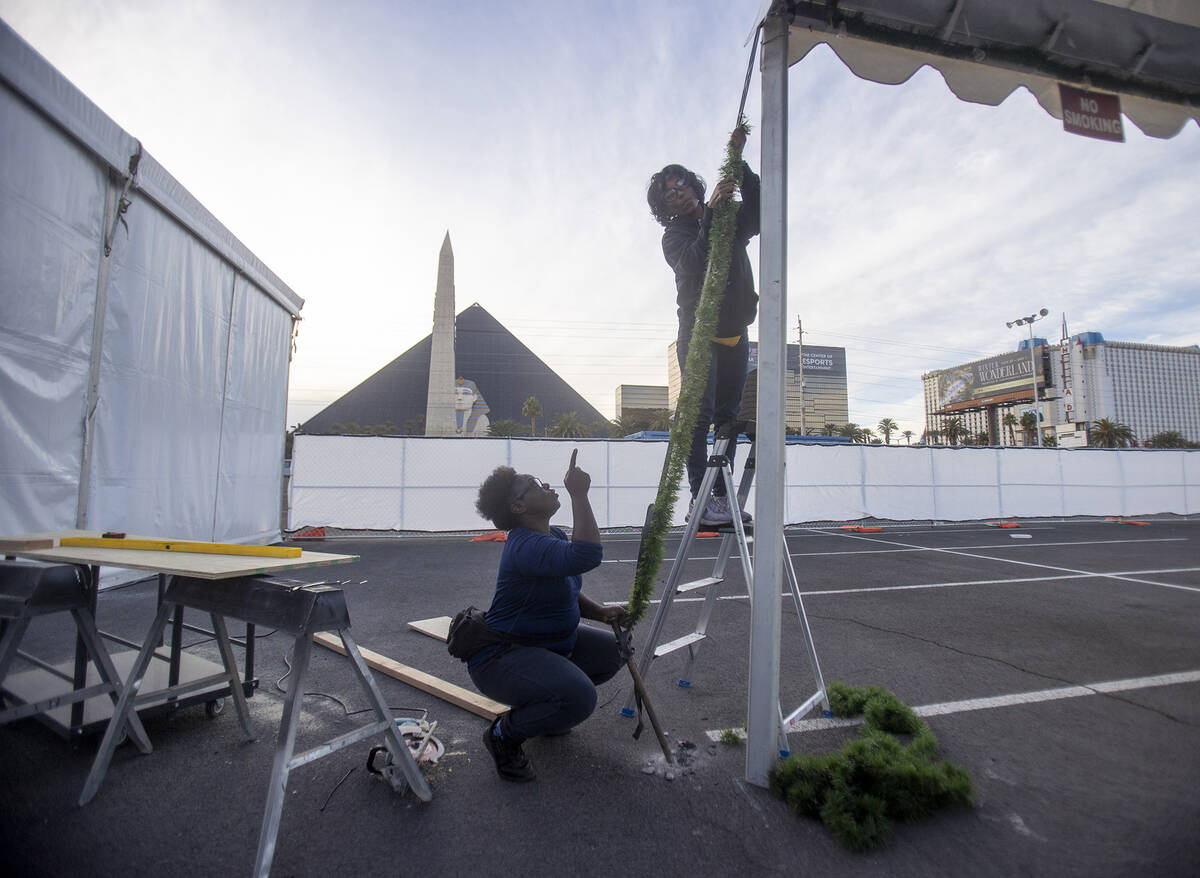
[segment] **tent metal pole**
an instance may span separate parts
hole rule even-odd
[[[90,502],[90,486],[94,441],[95,414],[99,401],[99,385],[111,260],[109,236],[118,210],[121,188],[111,171],[106,175],[105,210],[100,239],[97,243],[98,264],[96,293],[93,308],[93,329],[90,356],[88,389],[84,407],[82,425],[82,442],[75,522],[76,529],[86,529],[88,525],[88,510]]]
[[[765,21],[762,46],[761,205],[759,345],[757,400],[757,446],[755,518],[755,557],[751,587],[751,628],[746,781],[767,787],[768,775],[778,757],[781,594],[785,545],[783,534],[783,494],[785,458],[786,280],[787,232],[787,88],[788,22],[782,15],[769,15]]]

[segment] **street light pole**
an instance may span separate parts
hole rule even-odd
[[[1028,325],[1029,329],[1029,346],[1031,365],[1031,375],[1037,443],[1039,447],[1043,447],[1042,427],[1040,413],[1040,407],[1038,402],[1036,372],[1036,360],[1034,350],[1032,326],[1035,321],[1042,319],[1048,315],[1048,310],[1044,308],[1035,315],[1031,315],[1007,322],[1006,326],[1011,329],[1013,326]]]

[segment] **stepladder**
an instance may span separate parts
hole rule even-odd
[[[726,575],[729,561],[737,553],[749,597],[753,578],[753,525],[743,520],[741,512],[745,507],[755,476],[755,437],[752,423],[742,421],[728,424],[718,430],[694,507],[684,528],[678,550],[667,577],[638,662],[639,673],[644,680],[655,660],[676,652],[686,651],[683,667],[677,679],[679,687],[690,688],[700,647],[709,636],[709,628]],[[781,706],[779,712],[779,749],[782,757],[791,752],[786,732],[792,722],[807,715],[819,706],[824,716],[831,716],[827,693],[794,566],[786,549],[785,533],[784,578],[798,617],[816,688],[797,708],[785,714]],[[663,643],[663,638],[673,606],[682,594],[701,598],[694,630]],[[685,569],[691,562],[696,549],[699,533],[713,531],[719,534],[719,545],[710,575],[685,581]],[[705,501],[719,480],[729,501],[731,521],[717,528],[703,524],[701,512]],[[734,485],[731,448],[743,431],[751,440],[736,491]],[[632,695],[621,712],[628,716],[634,715]]]

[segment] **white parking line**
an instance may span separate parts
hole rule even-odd
[[[932,589],[972,586],[1020,584],[1093,578],[1108,578],[1200,593],[1200,587],[1187,586],[1142,579],[1138,577],[1176,573],[1191,573],[1200,572],[1200,567],[1188,567],[1102,573],[1084,572],[1032,577],[955,581],[888,586],[882,586],[801,591],[801,597]],[[717,600],[747,600],[750,595],[742,593],[733,595],[719,595]],[[704,601],[704,596],[694,597],[676,597],[675,603]],[[789,597],[791,592],[782,592],[781,597]],[[651,602],[658,603],[657,599]]]
[[[992,561],[1066,573],[1117,579],[1200,593],[1200,588],[1195,587],[1130,579],[1128,575],[1081,570],[1042,563],[974,554],[970,552],[949,548],[933,550],[941,553],[960,556],[977,560]],[[870,539],[852,534],[845,534],[846,538],[863,540],[874,543],[899,546],[903,548],[923,548],[909,544],[879,539]],[[1159,571],[1162,572],[1189,572],[1194,568],[1187,568],[1179,571]]]
[[[1200,670],[1189,671],[1032,691],[998,696],[938,703],[914,707],[914,712],[923,717],[927,717],[1006,707],[1101,694],[1112,693],[1164,686],[1200,682]],[[793,721],[789,727],[789,734],[860,725],[862,721],[861,717],[848,719],[828,718]],[[705,733],[713,741],[720,740],[725,730],[711,730]]]
[[[1145,539],[1038,542],[1017,544],[1009,543],[953,547],[958,550],[1025,549],[1047,547],[1100,545],[1135,543],[1186,542],[1188,538],[1151,538]],[[941,547],[914,547],[890,547],[886,548],[842,551],[798,552],[790,553],[791,558],[885,554],[943,551]],[[636,557],[625,559],[605,559],[602,563],[636,563]],[[688,561],[715,561],[717,556],[692,556]]]

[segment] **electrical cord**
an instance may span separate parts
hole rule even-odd
[[[179,648],[187,649],[216,640],[215,634],[214,634],[191,643],[184,644]],[[255,634],[255,641],[264,639],[276,633],[279,629],[274,629],[264,634]]]
[[[340,699],[333,695],[317,691],[307,691],[302,693],[303,697],[318,697],[332,700],[340,706],[347,717],[373,711],[373,707],[352,710]],[[393,717],[398,720],[409,720],[413,722],[424,722],[428,715],[428,708],[389,705],[387,709],[392,712],[403,711],[420,711],[421,717]],[[289,659],[290,652],[284,652],[283,659],[288,671],[276,681],[274,685],[279,692],[287,694],[288,690],[281,684],[292,673],[292,665]]]

